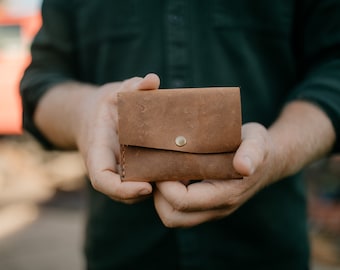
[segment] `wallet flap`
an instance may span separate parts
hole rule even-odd
[[[193,153],[215,153],[232,152],[236,150],[240,144],[241,140],[241,116],[240,91],[238,87],[212,87],[207,88],[167,89],[146,91],[128,92],[122,92],[118,93],[118,120],[119,138],[120,144],[133,146]]]

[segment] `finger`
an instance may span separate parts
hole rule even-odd
[[[103,145],[96,144],[88,154],[88,160],[87,165],[91,182],[93,187],[98,191],[105,194],[113,199],[118,201],[122,201],[134,199],[145,196],[152,193],[152,188],[151,184],[144,182],[122,182],[116,168],[116,160],[113,151],[113,149],[108,145],[101,144]]]
[[[142,182],[122,182],[120,178],[119,174],[109,170],[105,170],[97,174],[95,178],[92,179],[92,184],[95,189],[100,192],[106,195],[116,201],[125,202],[135,202],[145,198],[152,193],[152,188],[150,184]]]
[[[206,180],[186,186],[179,182],[164,181],[156,183],[157,188],[167,202],[175,209],[182,212],[189,212],[221,209],[230,207],[234,207],[234,205],[239,205],[244,199],[244,194],[252,185],[252,183],[237,179],[238,180]]]
[[[131,78],[126,80],[122,83],[119,91],[134,91],[139,90],[139,87],[140,83],[145,79],[141,77],[133,77]]]
[[[253,174],[262,163],[267,153],[267,130],[262,126],[258,124],[254,123],[245,124],[242,128],[242,142],[235,155],[233,161],[234,168],[243,176],[249,176]]]
[[[170,228],[181,227],[191,227],[212,220],[218,219],[223,217],[229,214],[234,211],[234,209],[212,210],[196,212],[181,212],[176,209],[165,199],[160,191],[156,190],[154,193],[154,202],[156,210],[160,218],[165,226]]]
[[[159,88],[160,84],[160,80],[159,76],[153,73],[148,73],[141,81],[137,83],[138,90],[154,90]]]
[[[120,86],[118,92],[125,91],[149,90],[154,90],[159,88],[160,84],[160,80],[159,76],[153,73],[148,73],[144,78],[138,77],[133,77],[124,81],[123,82]]]

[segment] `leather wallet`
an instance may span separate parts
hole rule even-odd
[[[242,123],[240,97],[240,89],[236,87],[211,87],[204,88],[168,89],[118,93],[118,128],[119,142],[121,146],[120,175],[123,181],[199,180],[206,179],[237,179],[242,178],[234,169],[232,163],[234,154],[241,142],[241,127]]]

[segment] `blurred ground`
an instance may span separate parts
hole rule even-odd
[[[52,270],[67,269],[78,270],[83,269],[82,247],[85,212],[85,194],[83,190],[84,182],[84,168],[78,154],[73,152],[60,153],[44,151],[29,135],[10,137],[0,137],[0,270],[28,270],[47,269]]]
[[[334,156],[330,158],[316,163],[309,167],[305,172],[305,177],[308,182],[309,194],[309,213],[310,233],[312,244],[312,253],[315,259],[324,263],[337,266],[336,269],[340,269],[340,156]]]
[[[82,247],[84,227],[86,196],[84,190],[84,168],[78,154],[73,152],[60,153],[44,151],[27,133],[21,136],[8,136],[0,137],[0,270],[29,270],[46,269],[53,270],[66,269],[79,270],[83,269]],[[310,230],[313,259],[312,270],[340,270],[340,203],[339,199],[340,159],[336,157],[328,161],[322,161],[312,166],[305,174],[309,181],[310,196],[309,200]]]

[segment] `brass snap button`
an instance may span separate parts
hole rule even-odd
[[[175,142],[178,147],[184,147],[182,146],[186,145],[187,141],[185,137],[183,136],[178,136],[177,138],[176,136]]]

